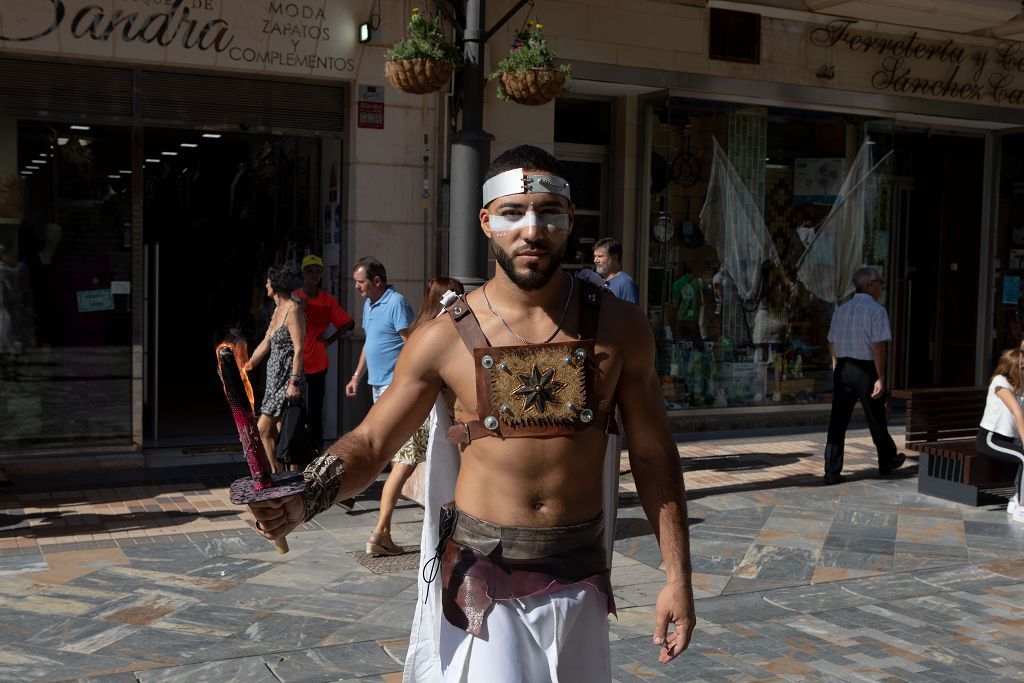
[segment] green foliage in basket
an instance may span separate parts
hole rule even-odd
[[[421,14],[418,8],[414,8],[409,24],[407,33],[408,37],[397,43],[385,53],[385,59],[391,61],[420,58],[438,61],[450,61],[459,64],[462,54],[460,48],[454,43],[446,38],[442,30],[440,16],[429,18]]]

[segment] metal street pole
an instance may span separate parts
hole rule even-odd
[[[483,177],[490,160],[490,142],[495,138],[483,129],[484,46],[489,34],[484,28],[485,14],[484,0],[468,0],[466,10],[466,26],[463,34],[465,61],[463,68],[461,126],[452,138],[451,159],[449,265],[450,275],[457,278],[469,289],[475,289],[487,279],[487,241],[480,228],[478,215],[481,207]]]

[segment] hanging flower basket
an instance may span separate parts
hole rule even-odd
[[[549,102],[559,95],[563,88],[566,80],[565,74],[560,70],[553,68],[541,68],[522,71],[506,71],[501,74],[501,83],[508,100],[525,105],[542,105]]]
[[[414,7],[407,32],[408,37],[397,43],[385,53],[385,74],[389,82],[395,87],[412,94],[423,94],[439,90],[448,83],[456,62],[461,60],[460,48],[444,36],[439,15],[430,19],[420,14],[419,9]]]
[[[556,55],[548,49],[542,30],[542,24],[529,20],[521,31],[516,32],[510,53],[499,63],[498,70],[488,76],[489,80],[498,80],[498,99],[526,105],[541,105],[551,101],[561,93],[567,80],[571,79],[571,67],[566,64],[555,66]]]
[[[449,82],[454,66],[451,61],[441,61],[423,58],[413,58],[385,61],[385,75],[389,82],[395,87],[405,92],[413,94],[423,94],[438,91]]]

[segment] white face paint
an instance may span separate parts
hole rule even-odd
[[[534,227],[544,230],[568,230],[570,226],[569,214],[561,213],[537,213],[533,211],[528,211],[524,213],[514,210],[506,210],[500,215],[491,214],[489,218],[489,226],[492,233]]]

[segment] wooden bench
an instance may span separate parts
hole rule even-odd
[[[918,492],[974,506],[999,502],[990,490],[1012,486],[1015,470],[1013,466],[990,458],[975,451],[975,440],[985,405],[987,388],[966,387],[893,390],[892,397],[906,401],[906,448],[919,452]]]

